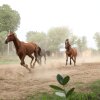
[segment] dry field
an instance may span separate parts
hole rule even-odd
[[[19,64],[20,62],[16,64],[1,64],[0,67],[0,99],[5,100],[23,100],[24,97],[30,94],[35,93],[41,92],[46,91],[44,92],[51,91],[51,88],[48,86],[51,84],[58,84],[56,80],[56,76],[58,73],[62,75],[69,75],[71,79],[70,81],[70,85],[73,86],[75,86],[75,83],[81,83],[85,84],[100,79],[100,58],[92,57],[89,58],[78,58],[77,60],[77,64],[76,66],[70,65],[65,66],[65,58],[60,59],[60,58],[53,59],[49,59],[47,60],[47,64],[42,64],[44,65],[40,66],[37,64],[33,70],[32,68],[32,73],[30,73],[23,67]]]

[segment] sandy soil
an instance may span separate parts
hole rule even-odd
[[[0,65],[0,99],[5,100],[23,100],[25,97],[26,96],[30,94],[35,93],[46,91],[50,91],[52,89],[48,86],[51,84],[58,84],[56,80],[56,76],[58,73],[62,75],[69,75],[71,79],[70,81],[70,85],[73,86],[75,85],[73,84],[80,82],[84,84],[87,83],[92,82],[98,79],[100,79],[100,66],[99,59],[96,63],[93,59],[92,63],[88,58],[88,62],[87,59],[78,59],[77,65],[76,66],[70,65],[65,66],[65,59],[52,59],[47,61],[47,64],[42,64],[44,65],[40,66],[37,64],[33,70],[32,68],[32,73],[30,73],[23,67],[19,65],[21,64],[11,64],[5,65],[7,64]]]

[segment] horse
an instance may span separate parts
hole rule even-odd
[[[39,54],[42,56],[39,57],[38,57],[40,61],[41,64],[42,62],[42,57],[44,58],[44,62],[46,65],[46,50],[45,49],[41,49],[41,53]]]
[[[42,58],[44,58],[44,62],[46,65],[47,56],[50,56],[50,51],[49,50],[41,49],[41,53],[39,54],[42,56],[38,56],[38,57],[40,61],[41,64],[42,62]]]
[[[16,53],[21,61],[21,63],[20,64],[26,68],[30,73],[31,71],[31,69],[29,69],[32,68],[34,68],[36,61],[37,61],[39,65],[40,63],[37,58],[39,55],[40,57],[41,49],[37,44],[31,42],[27,43],[20,41],[15,34],[15,33],[10,31],[8,34],[7,38],[6,36],[5,44],[7,44],[7,43],[12,41],[14,44],[16,51]],[[24,60],[26,56],[26,55],[30,57],[31,59],[30,65],[30,68],[29,67],[28,67],[27,63],[26,65]],[[34,56],[36,57],[35,58],[35,60],[33,64],[32,66],[33,59],[34,60]],[[35,55],[33,56],[32,53],[33,54]]]
[[[71,45],[67,45],[65,42],[65,44],[66,52],[65,50],[66,56],[66,64],[67,66],[68,58],[69,56],[70,58],[70,66],[71,64],[71,59],[72,59],[74,63],[74,67],[76,65],[76,61],[77,53],[77,49],[76,48],[72,48]]]

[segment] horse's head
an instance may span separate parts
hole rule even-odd
[[[69,50],[71,46],[69,42],[69,39],[66,39],[65,42],[65,47],[68,51]]]
[[[9,32],[6,38],[5,43],[6,44],[9,42],[14,40],[15,36],[13,32]]]

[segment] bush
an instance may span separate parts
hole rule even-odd
[[[67,99],[74,91],[75,88],[71,88],[70,90],[66,91],[65,86],[68,82],[69,82],[70,78],[69,76],[62,77],[59,73],[56,78],[57,78],[57,82],[58,81],[61,86],[62,84],[62,88],[58,86],[54,85],[50,85],[50,87],[58,91],[59,92],[55,92],[55,94],[59,96],[64,97]]]

